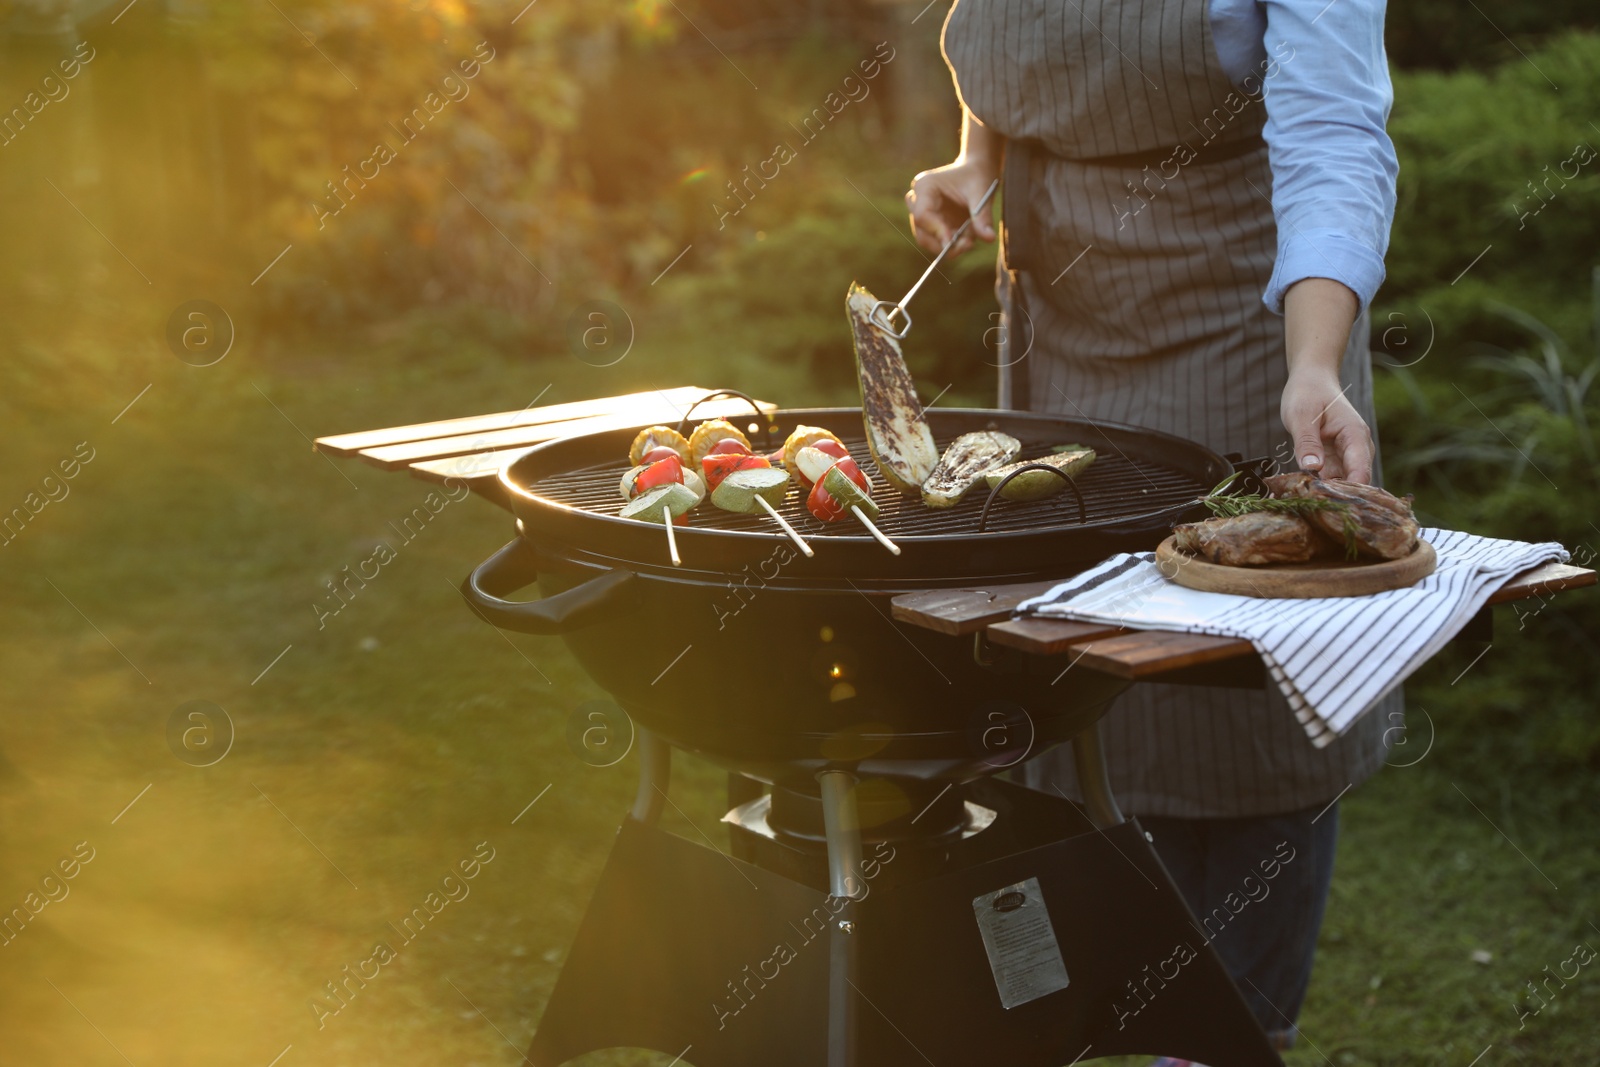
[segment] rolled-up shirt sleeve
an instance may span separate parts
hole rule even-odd
[[[1307,277],[1329,278],[1350,287],[1365,310],[1385,277],[1384,263],[1394,211],[1398,160],[1385,126],[1394,97],[1383,42],[1384,2],[1375,0],[1266,0],[1266,48],[1277,68],[1264,81],[1267,141],[1273,178],[1272,204],[1278,232],[1277,259],[1262,300],[1273,311],[1281,315],[1286,289]]]

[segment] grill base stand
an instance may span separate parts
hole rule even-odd
[[[915,857],[915,841],[865,848],[866,898],[850,901],[828,896],[825,856],[820,881],[799,861],[782,875],[678,837],[632,818],[625,820],[528,1054],[534,1067],[554,1067],[584,1053],[611,1047],[652,1048],[696,1067],[871,1065],[875,1067],[1050,1067],[1115,1054],[1167,1055],[1234,1067],[1282,1066],[1134,820],[1096,831],[1076,804],[992,780],[971,786],[974,801],[998,813],[988,830],[943,847],[942,873],[930,875],[925,856],[896,878],[896,863]],[[1069,980],[1067,987],[1003,1009],[974,911],[975,899],[1037,878]],[[848,981],[829,963],[836,954],[856,957]],[[849,1050],[828,1048],[842,1021],[853,1038]]]

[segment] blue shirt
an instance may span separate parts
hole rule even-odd
[[[1365,310],[1384,279],[1384,263],[1395,206],[1396,153],[1384,127],[1394,98],[1383,41],[1385,0],[1209,0],[1208,13],[1217,54],[1227,75],[1242,88],[1264,90],[1267,115],[1264,132],[1273,176],[1272,205],[1278,229],[1278,258],[1262,300],[1281,315],[1284,293],[1292,284],[1309,277],[1331,278],[1351,288]]]

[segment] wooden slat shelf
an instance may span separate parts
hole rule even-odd
[[[1566,564],[1552,562],[1531,569],[1513,578],[1492,595],[1487,603],[1491,606],[1511,601],[1544,596],[1558,591],[1595,585],[1600,578],[1596,571]]]
[[[891,603],[896,619],[939,633],[958,636],[981,632],[989,642],[1039,656],[1071,655],[1074,668],[1080,666],[1131,679],[1151,679],[1212,664],[1241,660],[1254,656],[1252,643],[1240,639],[1157,630],[1134,631],[1103,624],[1034,617],[1009,618],[1016,605],[1049,589],[1055,582],[1046,582],[903,594]],[[1488,605],[1547,596],[1562,590],[1595,585],[1600,578],[1594,570],[1550,562],[1524,572],[1511,579],[1490,597]]]
[[[675,425],[696,402],[716,392],[702,387],[684,386],[477,416],[326,436],[315,440],[315,448],[332,456],[356,457],[385,469],[408,468],[415,477],[434,482],[461,478],[477,493],[506,508],[510,504],[497,480],[500,471],[535,445],[562,437],[659,423]],[[744,399],[720,398],[694,408],[693,420],[721,417],[740,422],[755,415]],[[757,399],[756,403],[768,416],[777,411],[777,405]]]
[[[408,465],[414,476],[430,481],[442,482],[449,478],[459,478],[471,483],[482,480],[493,481],[497,479],[500,470],[524,454],[530,446],[414,462]]]
[[[631,409],[656,402],[654,407],[676,422],[681,412],[710,391],[699,387],[688,386],[677,388],[586,400],[499,413],[327,436],[317,439],[315,448],[335,456],[350,456],[366,450],[432,439],[464,437],[617,413],[623,406]],[[647,423],[656,416],[645,410],[644,419]]]
[[[892,611],[894,618],[934,631],[956,636],[978,632],[990,624],[1008,620],[1016,606],[1028,598],[1042,594],[1058,583],[1052,581],[1023,584],[994,586],[988,589],[978,588],[928,591],[902,595],[892,600]]]
[[[674,424],[679,421],[681,409],[670,408],[663,404],[655,407],[643,406],[617,413],[482,432],[422,440],[360,449],[357,456],[385,469],[399,469],[417,462],[527,447],[554,439],[660,423]],[[739,420],[739,416],[755,417],[742,399],[712,401],[697,408],[693,417],[694,421],[713,418]]]
[[[500,453],[496,460],[514,459],[518,451],[557,438],[658,423],[676,424],[693,403],[714,392],[700,387],[681,387],[480,416],[322,437],[315,442],[316,449],[337,456],[355,456],[384,469],[399,469],[435,460]],[[694,410],[693,419],[755,417],[748,403],[738,398],[724,398],[704,403]],[[484,466],[475,463],[466,477],[483,476]],[[769,415],[778,409],[769,402],[756,402]]]
[[[1246,640],[1161,631],[1136,631],[1088,642],[1083,647],[1078,664],[1120,677],[1138,679],[1209,663],[1251,656],[1255,653],[1252,644]]]
[[[988,627],[987,639],[995,644],[1018,649],[1031,654],[1047,656],[1058,654],[1084,642],[1111,635],[1126,632],[1112,625],[1041,618],[1025,617],[998,623]]]

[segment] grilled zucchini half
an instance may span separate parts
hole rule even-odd
[[[935,439],[923,416],[923,409],[898,342],[871,322],[870,313],[877,299],[862,286],[853,283],[847,294],[847,316],[851,325],[862,401],[863,419],[870,455],[886,481],[903,493],[916,493],[939,462],[939,453]]]

